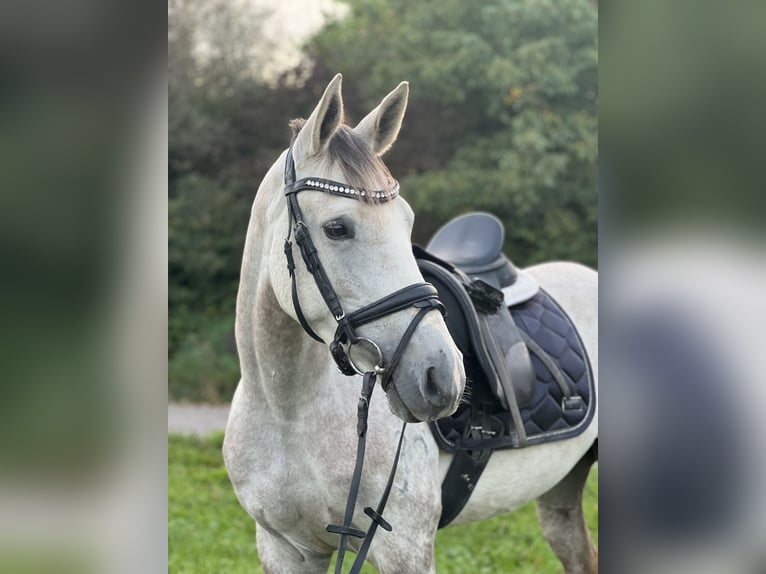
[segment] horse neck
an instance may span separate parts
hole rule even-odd
[[[259,219],[254,208],[246,242],[237,305],[237,343],[242,374],[241,385],[254,401],[254,405],[261,406],[273,416],[285,421],[292,421],[317,414],[317,401],[332,399],[334,386],[328,383],[332,373],[329,354],[326,347],[312,340],[295,320],[282,310],[276,298],[263,248],[268,242],[268,234],[260,231],[266,229],[265,221]]]

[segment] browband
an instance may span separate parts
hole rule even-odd
[[[354,345],[360,340],[355,331],[357,327],[393,313],[412,307],[418,308],[422,311],[438,309],[444,314],[444,308],[434,287],[427,283],[419,283],[407,286],[347,315],[322,264],[303,217],[298,200],[298,192],[306,190],[317,191],[364,201],[385,202],[395,199],[399,191],[399,183],[392,179],[389,191],[369,191],[338,182],[312,177],[295,180],[295,166],[292,154],[292,149],[288,149],[284,171],[285,195],[288,206],[288,231],[284,246],[284,250],[291,279],[293,305],[298,319],[305,332],[319,342],[324,343],[320,336],[312,329],[304,315],[299,302],[291,237],[293,233],[307,269],[312,275],[322,297],[337,323],[336,331],[330,345],[330,352],[342,373],[353,376],[357,371],[348,356],[344,345]],[[408,340],[422,315],[417,320],[412,322],[407,333]],[[383,358],[378,346],[371,341],[380,355],[379,368],[383,370]]]
[[[357,188],[348,184],[316,177],[307,177],[296,181],[295,166],[291,147],[286,154],[284,177],[285,189],[285,195],[292,195],[304,190],[312,190],[359,200],[371,199],[380,202],[390,201],[398,195],[400,188],[399,181],[389,177],[390,186],[388,191],[383,190],[373,191]]]
[[[398,195],[400,187],[397,180],[389,178],[390,186],[388,191],[369,191],[342,183],[315,177],[301,179],[286,187],[285,192],[286,195],[298,193],[299,191],[308,190],[318,191],[359,200],[370,198],[375,201],[382,202],[390,201]]]

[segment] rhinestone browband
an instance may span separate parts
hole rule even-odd
[[[292,187],[291,193],[295,193],[301,190],[309,189],[346,197],[350,197],[356,199],[370,199],[384,202],[392,200],[398,195],[400,186],[398,181],[392,179],[392,185],[389,191],[369,191],[357,188],[334,181],[317,178],[306,178],[296,182]]]

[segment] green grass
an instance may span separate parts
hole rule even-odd
[[[262,574],[256,551],[254,523],[239,505],[228,479],[221,457],[222,433],[206,438],[169,436],[168,455],[168,516],[169,572],[174,574],[231,573]],[[540,533],[533,502],[515,512],[478,523],[448,528],[439,532],[436,541],[436,560],[438,574],[560,573],[562,568]],[[598,471],[594,468],[587,484],[585,496],[586,517],[596,544],[598,539]],[[374,573],[375,569],[366,564],[363,573]]]

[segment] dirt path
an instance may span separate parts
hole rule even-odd
[[[191,404],[183,403],[169,403],[168,408],[168,433],[175,433],[205,435],[215,431],[224,429],[227,419],[230,405]]]

